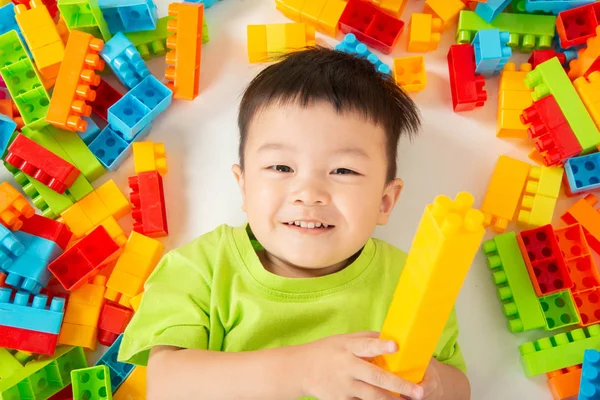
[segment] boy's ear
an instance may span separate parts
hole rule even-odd
[[[397,178],[388,183],[384,190],[381,202],[380,210],[377,223],[379,225],[384,225],[388,223],[389,217],[394,207],[398,200],[402,190],[403,186],[403,180]]]
[[[241,207],[242,211],[246,212],[245,205],[245,181],[243,171],[240,165],[235,163],[232,167],[232,171],[240,189],[241,194],[242,198],[242,205]]]

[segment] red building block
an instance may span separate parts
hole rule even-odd
[[[96,97],[94,101],[89,103],[92,108],[92,112],[101,118],[105,121],[107,121],[107,112],[109,107],[110,107],[124,96],[121,93],[104,80],[101,80],[100,83],[95,90],[96,92]]]
[[[534,69],[540,64],[554,57],[558,58],[560,63],[564,66],[567,62],[566,57],[563,53],[558,53],[553,50],[534,50],[528,60],[528,63],[532,64],[532,68]]]
[[[588,38],[595,36],[596,27],[600,24],[600,3],[592,3],[583,6],[560,12],[556,21],[556,27],[560,40],[560,44],[562,48],[566,49],[574,46],[586,44]]]
[[[573,283],[557,242],[555,234],[551,225],[546,225],[537,228],[521,231],[517,236],[517,240],[528,270],[535,291],[538,296],[542,296],[558,292],[567,289],[571,289]]]
[[[58,338],[58,334],[54,334],[0,325],[0,348],[8,348],[32,353],[48,355],[54,354]]]
[[[66,224],[35,214],[30,218],[23,220],[23,224],[21,228],[21,231],[37,236],[50,240],[56,243],[61,249],[65,250],[72,236],[72,233]]]
[[[125,329],[132,317],[133,311],[130,309],[122,307],[112,302],[108,302],[103,305],[98,324],[98,340],[102,345],[111,346],[121,333],[123,333]]]
[[[7,275],[5,273],[1,272],[0,273],[0,288],[4,287],[9,288],[11,287],[5,284]]]
[[[54,18],[58,12],[57,1],[58,0],[42,0],[42,4],[45,5],[49,12],[52,18]],[[17,5],[21,4],[26,6],[27,10],[31,8],[30,4],[31,0],[12,0],[13,4]]]
[[[48,398],[48,400],[73,400],[73,396],[72,385],[70,384],[57,393]]]
[[[100,225],[56,259],[48,266],[49,271],[53,274],[66,290],[71,291],[86,283],[88,279],[92,277],[102,268],[119,256],[121,249],[119,245],[112,239],[104,227]]]
[[[487,98],[487,93],[484,88],[485,82],[485,78],[481,76],[476,76],[475,71],[476,67],[474,49],[472,45],[468,44],[451,45],[447,56],[452,97],[453,108],[455,112],[468,111],[483,106]]]
[[[583,229],[580,224],[574,224],[566,227],[555,229],[555,235],[573,283],[571,290],[573,294],[594,288],[600,287],[600,277],[585,236]]]
[[[394,46],[402,33],[404,26],[404,22],[385,13],[370,3],[362,0],[349,0],[347,5],[339,21],[340,30],[345,33],[353,33],[359,41],[386,54],[390,54]]]
[[[138,174],[129,178],[129,185],[132,191],[130,194],[130,200],[133,206],[132,211],[132,215],[134,222],[133,230],[150,237],[158,237],[168,235],[168,230],[162,178],[158,171],[151,171]]]
[[[549,166],[561,164],[565,160],[581,153],[582,149],[576,137],[554,97],[555,96],[549,95],[533,103],[532,106],[525,109],[521,115],[521,122],[524,124],[532,124],[528,129],[528,136],[534,140],[536,150],[541,154],[545,165]]]
[[[600,288],[595,288],[589,290],[573,294],[573,298],[581,320],[580,326],[586,326],[595,324],[600,322]]]
[[[80,172],[76,167],[56,155],[37,143],[19,133],[9,147],[5,161],[11,165],[36,179],[50,188],[61,194],[74,183]]]

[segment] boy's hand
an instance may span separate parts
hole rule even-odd
[[[443,364],[438,361],[434,358],[432,358],[428,366],[421,384],[424,390],[424,395],[423,400],[434,400],[443,399],[444,393],[444,387],[442,383],[441,376],[439,368]]]
[[[290,361],[295,366],[294,371],[302,386],[303,395],[315,397],[321,400],[354,399],[369,400],[400,399],[394,392],[416,399],[423,399],[424,391],[421,386],[405,380],[370,363],[372,358],[384,354],[397,352],[397,346],[394,342],[380,339],[378,332],[361,332],[352,334],[336,335],[298,346],[294,346]]]

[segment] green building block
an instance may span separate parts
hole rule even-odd
[[[71,375],[73,392],[73,400],[112,400],[112,393],[109,368],[105,365],[99,365],[93,367],[75,370],[71,371]]]
[[[6,66],[29,57],[25,50],[23,44],[15,30],[12,30],[0,35],[0,66]]]
[[[30,362],[22,368],[7,378],[0,379],[0,400],[23,400],[28,399],[32,400],[41,399],[46,399],[55,394],[71,383],[71,370],[87,367],[87,362],[82,347],[74,347],[58,346],[53,357]]]
[[[555,16],[524,14],[520,14],[500,13],[491,23],[487,23],[474,12],[466,10],[461,10],[459,17],[457,35],[456,39],[457,43],[466,44],[471,43],[477,31],[488,29],[498,29],[501,31],[506,31],[510,33],[508,44],[511,48],[520,48],[522,51],[529,52],[535,49],[550,49],[555,31]]]
[[[555,57],[537,66],[535,70],[528,73],[525,80],[526,88],[533,89],[532,96],[534,102],[552,93],[582,148],[582,153],[589,153],[596,150],[596,146],[600,143],[600,133],[582,101],[557,58]]]
[[[543,338],[533,342],[527,342],[518,347],[521,355],[521,363],[524,369],[525,373],[528,377],[544,374],[553,371],[558,370],[582,363],[585,349],[595,349],[600,348],[600,324],[596,324],[584,328],[576,329],[566,333],[562,333],[549,337]]]
[[[23,365],[14,357],[8,349],[0,348],[0,380],[5,379],[22,369],[23,369]]]
[[[565,290],[560,292],[540,297],[539,302],[542,308],[546,321],[546,330],[553,330],[580,323],[581,321],[572,296],[570,290]]]
[[[112,37],[107,24],[101,11],[98,5],[98,0],[58,0],[57,5],[60,12],[64,19],[67,26],[70,30],[75,29],[92,34],[96,37],[102,39],[106,42]]]
[[[503,312],[508,320],[508,329],[512,332],[521,332],[544,327],[545,323],[544,316],[527,270],[514,232],[507,232],[483,243],[482,248],[487,257],[487,262],[492,274],[493,281],[497,287],[497,294],[502,304]]]

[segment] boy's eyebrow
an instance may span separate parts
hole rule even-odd
[[[358,156],[370,159],[370,157],[366,151],[359,147],[344,147],[334,152],[337,154],[349,154]]]
[[[258,148],[257,152],[261,151],[270,150],[283,150],[290,149],[290,146],[287,145],[282,143],[272,142],[274,143],[267,143],[262,145]]]

